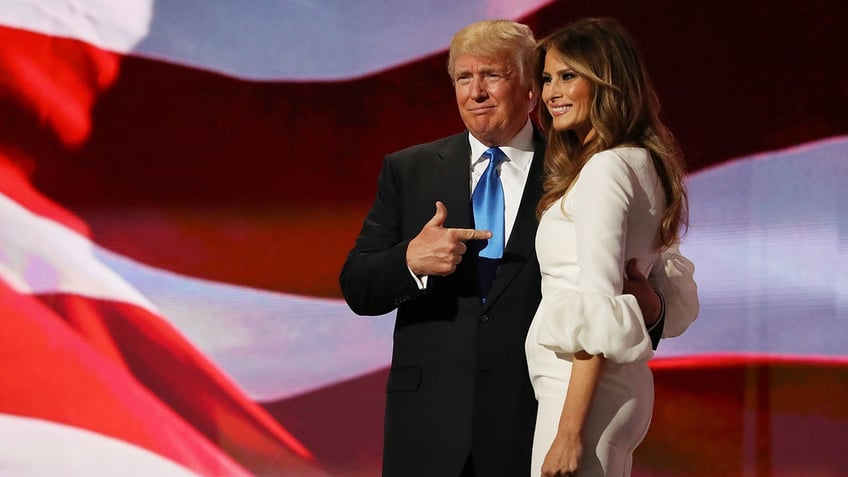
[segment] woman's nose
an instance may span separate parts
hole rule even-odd
[[[553,98],[558,98],[562,96],[561,85],[556,81],[551,81],[548,86],[547,91],[546,100]]]

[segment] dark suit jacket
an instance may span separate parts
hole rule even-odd
[[[379,179],[377,196],[341,272],[340,283],[346,301],[356,314],[380,315],[397,308],[392,362],[387,387],[383,464],[385,476],[413,477],[458,476],[470,452],[478,475],[511,477],[528,475],[536,406],[526,364],[524,348],[525,336],[540,300],[540,273],[534,245],[536,229],[535,209],[542,193],[544,139],[538,132],[534,133],[535,154],[517,217],[486,303],[482,303],[477,287],[474,258],[466,255],[453,275],[429,278],[427,290],[419,290],[405,263],[407,245],[433,216],[437,199],[445,204],[448,212],[445,227],[474,228],[470,196],[470,149],[467,132],[414,147],[386,156]]]

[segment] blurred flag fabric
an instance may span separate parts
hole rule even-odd
[[[847,194],[848,158],[848,65],[838,60],[848,35],[838,24],[846,9],[838,1],[774,7],[717,2],[670,6],[663,2],[431,1],[385,7],[384,2],[256,2],[249,7],[226,1],[7,0],[0,7],[0,475],[377,475],[380,467],[383,391],[391,347],[392,317],[353,317],[339,296],[337,274],[373,196],[382,155],[461,130],[445,68],[446,50],[452,32],[477,19],[504,17],[527,22],[540,36],[581,15],[610,15],[621,19],[639,41],[664,104],[666,118],[688,155],[692,223],[682,251],[694,261],[702,305],[701,316],[685,335],[663,342],[653,365],[658,397],[651,431],[636,455],[634,476],[839,475],[848,464],[842,448],[848,436],[848,326]],[[666,17],[645,16],[661,6]]]

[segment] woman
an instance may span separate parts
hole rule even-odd
[[[613,19],[582,19],[542,40],[537,48],[537,69],[541,94],[540,123],[550,136],[546,156],[545,194],[538,207],[540,218],[536,244],[542,271],[542,300],[527,336],[526,351],[531,378],[539,404],[533,451],[532,476],[629,476],[633,451],[648,430],[653,408],[653,380],[647,362],[652,356],[651,343],[634,297],[621,294],[625,263],[634,257],[645,275],[661,252],[677,241],[679,228],[687,222],[687,206],[682,159],[672,137],[658,117],[659,103],[629,34]]]

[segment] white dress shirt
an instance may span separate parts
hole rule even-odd
[[[526,183],[534,153],[533,146],[533,128],[529,118],[523,128],[511,139],[505,144],[498,146],[507,157],[499,166],[498,170],[504,190],[504,223],[505,227],[504,244],[506,248],[516,217]],[[488,165],[488,157],[483,154],[489,148],[469,133],[469,141],[471,149],[470,162],[470,191],[473,195],[474,188]],[[417,276],[410,271],[420,290],[426,288],[429,276]]]
[[[499,166],[499,173],[504,191],[505,219],[504,223],[505,227],[504,245],[508,243],[511,231],[516,219],[519,207],[528,176],[534,152],[533,147],[533,129],[529,118],[523,128],[511,139],[505,144],[497,146],[503,151],[507,158]],[[471,174],[470,190],[473,194],[474,188],[488,165],[488,157],[483,154],[489,148],[469,133],[469,140],[471,148],[471,156],[470,160]]]

